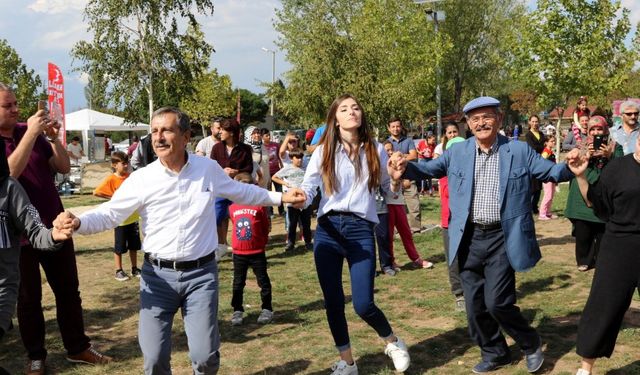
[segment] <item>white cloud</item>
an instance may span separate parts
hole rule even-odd
[[[64,28],[51,29],[52,31],[43,32],[36,42],[44,49],[49,50],[63,50],[70,51],[75,43],[82,39],[86,39],[90,36],[87,31],[87,26],[80,20],[76,20],[76,22],[68,22]]]
[[[87,4],[87,0],[37,0],[27,7],[33,11],[39,13],[55,14],[64,13],[70,11],[83,11],[86,4]]]
[[[630,10],[630,12],[629,16],[632,27],[635,27],[640,21],[640,1],[636,0],[622,0],[621,2],[621,6]]]

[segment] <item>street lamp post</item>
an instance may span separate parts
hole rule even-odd
[[[275,99],[274,95],[275,81],[275,50],[267,49],[269,48],[262,47],[263,52],[264,51],[272,54],[272,91],[270,107],[270,114],[273,119],[274,116],[274,109]]]
[[[436,111],[437,131],[437,139],[441,138],[443,131],[442,125],[441,104],[440,73],[440,68],[439,63],[436,69],[436,101],[437,107]],[[437,36],[439,29],[438,25],[439,19],[444,20],[445,13],[442,11],[437,11],[429,8],[424,10],[427,17],[427,19],[432,18],[434,25],[434,31]],[[414,0],[413,2],[416,4],[432,3],[436,3],[441,0]]]

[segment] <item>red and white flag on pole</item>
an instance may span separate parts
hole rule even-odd
[[[62,72],[54,63],[48,62],[48,86],[47,91],[49,108],[52,119],[55,119],[61,126],[59,133],[62,143],[66,145],[66,141],[64,99],[64,81]]]

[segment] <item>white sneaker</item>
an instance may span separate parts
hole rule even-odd
[[[216,262],[220,262],[220,261],[227,253],[227,245],[223,244],[218,244],[218,246],[216,250],[215,251],[215,258]]]
[[[581,370],[580,368],[576,374],[577,375],[591,375],[591,372],[590,372],[586,370],[581,368]]]
[[[348,365],[346,361],[342,360],[341,360],[333,364],[331,368],[334,371],[330,374],[333,375],[358,375],[358,371],[357,366],[355,362],[351,365]]]
[[[398,337],[396,342],[387,344],[384,353],[389,356],[392,360],[394,364],[396,371],[400,372],[404,372],[409,367],[410,363],[410,357],[405,343]]]
[[[258,323],[261,324],[266,324],[271,322],[273,317],[273,312],[267,309],[263,309],[260,314],[257,320]]]
[[[238,326],[242,324],[243,322],[243,311],[234,311],[232,315],[231,322],[232,325],[234,326]]]

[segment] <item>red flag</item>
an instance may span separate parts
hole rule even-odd
[[[241,115],[241,108],[240,93],[238,88],[237,95],[237,112],[236,119],[238,124],[240,125]]]
[[[48,88],[47,90],[49,107],[52,118],[59,122],[61,127],[60,129],[59,136],[63,144],[66,144],[65,118],[64,101],[64,79],[61,71],[55,64],[48,62]]]

